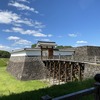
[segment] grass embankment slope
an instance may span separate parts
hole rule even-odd
[[[38,81],[34,80],[30,81],[21,81],[17,80],[7,72],[6,71],[6,61],[7,63],[8,59],[2,59],[4,60],[3,63],[1,57],[0,59],[0,100],[40,100],[41,96],[43,96],[47,94],[51,96],[51,97],[55,97],[59,96],[73,92],[84,89],[88,88],[93,86],[94,82],[94,81],[95,80],[91,79],[81,82],[74,82],[68,83],[61,85],[51,86],[51,87],[49,86],[45,83]],[[87,99],[94,100],[92,99],[93,97],[91,96],[87,96],[89,97],[82,98],[77,100],[89,100]]]
[[[27,91],[35,90],[46,87],[47,85],[48,84],[38,81],[35,80],[31,81],[23,81],[17,80],[6,71],[6,67],[7,65],[8,59],[4,58],[0,58],[0,93],[1,97],[3,95],[8,95],[14,93],[19,93]]]

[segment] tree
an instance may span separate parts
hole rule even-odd
[[[36,44],[32,44],[31,47],[31,48],[35,48],[36,46]]]
[[[0,58],[10,58],[10,53],[7,51],[0,50]]]

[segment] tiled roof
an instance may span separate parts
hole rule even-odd
[[[37,44],[39,46],[43,45],[50,46],[54,46],[58,45],[54,42],[44,41],[38,41]]]

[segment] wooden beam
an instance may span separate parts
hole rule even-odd
[[[59,85],[60,83],[60,73],[61,63],[62,62],[58,61],[59,65]]]
[[[54,84],[55,72],[55,62],[53,60],[53,84]]]
[[[81,67],[78,62],[78,72],[79,80],[81,80]]]
[[[51,62],[49,60],[49,81],[50,83],[51,75]]]
[[[73,63],[71,63],[70,68],[71,69],[70,76],[71,81],[73,81]]]
[[[67,63],[65,61],[65,83],[67,80]]]

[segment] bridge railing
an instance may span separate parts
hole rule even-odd
[[[59,59],[70,60],[74,60],[72,56],[62,55],[56,55],[52,56],[49,56],[51,57],[45,56],[42,57],[43,60],[50,59]]]
[[[51,56],[47,57],[49,56],[44,56],[43,55],[42,60],[53,59],[67,60],[74,61],[80,61],[85,62],[96,63],[100,64],[100,56],[88,56],[85,58],[83,57],[79,58],[81,57],[76,57],[76,58],[72,55],[67,56],[69,55],[55,55]]]
[[[96,82],[94,85],[95,86],[87,89],[86,89],[76,92],[62,96],[54,98],[53,98],[48,95],[41,97],[42,100],[76,100],[80,97],[85,96],[91,94],[95,93],[94,94],[94,100],[100,100],[100,74],[96,74],[98,75],[95,75],[94,80],[95,78]]]

